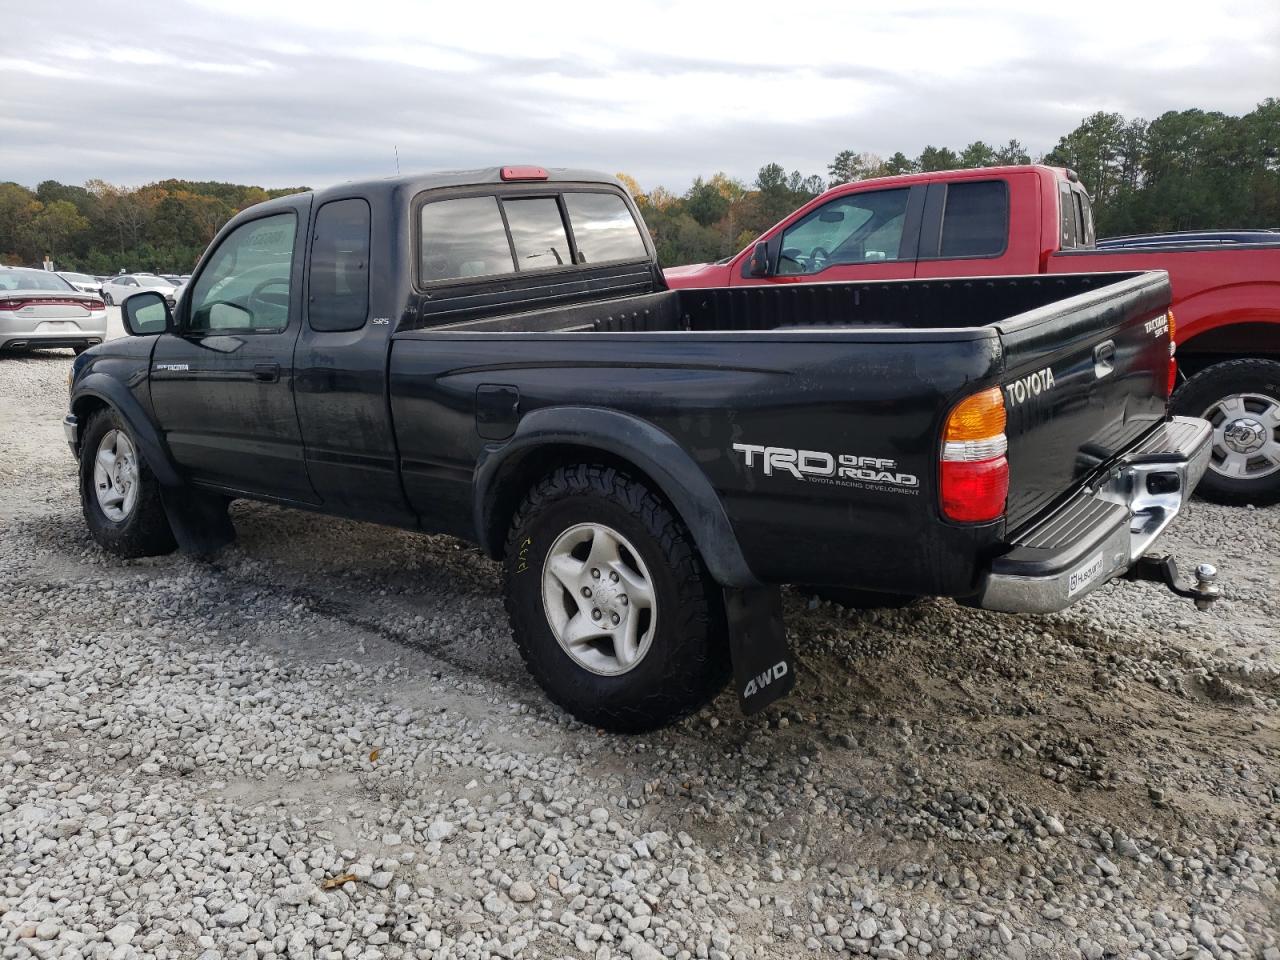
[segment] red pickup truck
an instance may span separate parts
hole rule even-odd
[[[746,249],[724,261],[665,269],[668,284],[675,289],[788,283],[977,277],[1164,269],[1172,283],[1178,361],[1170,370],[1174,412],[1209,419],[1214,429],[1212,462],[1198,490],[1210,499],[1231,504],[1280,502],[1280,234],[1225,235],[1132,237],[1096,246],[1089,197],[1073,172],[1040,164],[917,174],[867,180],[834,187],[790,215]]]

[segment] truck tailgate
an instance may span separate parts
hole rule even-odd
[[[1171,293],[1167,274],[1158,271],[1139,274],[1097,275],[1098,288],[998,322],[1005,360],[1001,385],[1005,398],[1010,476],[1007,516],[1011,531],[1050,504],[1068,495],[1082,480],[1133,443],[1166,416],[1170,359],[1168,309]]]

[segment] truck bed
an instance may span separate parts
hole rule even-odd
[[[758,577],[840,582],[852,564],[866,587],[888,590],[925,570],[933,593],[962,595],[974,588],[975,543],[990,553],[1001,549],[1003,535],[1069,495],[1088,476],[1164,418],[1168,341],[1143,329],[1168,303],[1164,273],[1021,277],[662,291],[582,304],[564,303],[395,333],[390,363],[390,393],[406,492],[419,514],[444,517],[448,532],[464,532],[471,523],[470,477],[487,444],[501,445],[530,414],[544,408],[609,406],[641,418],[692,452],[722,499]],[[942,420],[959,398],[997,384],[1009,395],[1010,480],[1007,517],[981,528],[947,523],[937,513],[936,473]],[[735,442],[878,457],[919,482],[910,488],[871,484],[860,490],[752,473],[733,451]],[[1117,346],[1112,374],[1096,377],[1094,349],[1109,340]],[[849,552],[859,537],[875,538],[884,548],[876,565]],[[923,561],[912,545],[927,541],[937,548]],[[843,517],[843,533],[832,537],[832,515]]]

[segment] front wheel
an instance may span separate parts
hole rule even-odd
[[[83,513],[92,538],[108,552],[126,558],[160,555],[173,552],[176,543],[161,501],[159,485],[139,451],[137,442],[123,418],[113,410],[105,409],[93,415],[86,426],[80,449],[80,490]]]
[[[529,493],[513,520],[506,552],[506,606],[516,643],[529,671],[553,701],[583,722],[616,732],[636,733],[664,726],[701,707],[723,688],[730,674],[730,663],[720,590],[711,579],[686,527],[648,486],[613,467],[583,464],[560,469],[541,480]]]
[[[1176,414],[1205,418],[1213,428],[1213,447],[1209,467],[1196,490],[1208,500],[1229,505],[1265,505],[1280,502],[1280,362],[1258,359],[1241,359],[1214,364],[1193,376],[1176,391],[1172,405]]]

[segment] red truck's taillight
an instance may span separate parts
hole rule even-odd
[[[996,519],[1003,515],[1008,493],[1009,477],[1004,399],[999,388],[991,388],[968,397],[953,409],[944,427],[940,477],[940,502],[944,517],[957,522],[984,522]]]
[[[1175,318],[1171,309],[1167,313],[1169,337],[1169,351],[1170,355],[1168,371],[1167,396],[1171,396],[1176,386],[1177,367],[1175,334],[1176,328]]]

